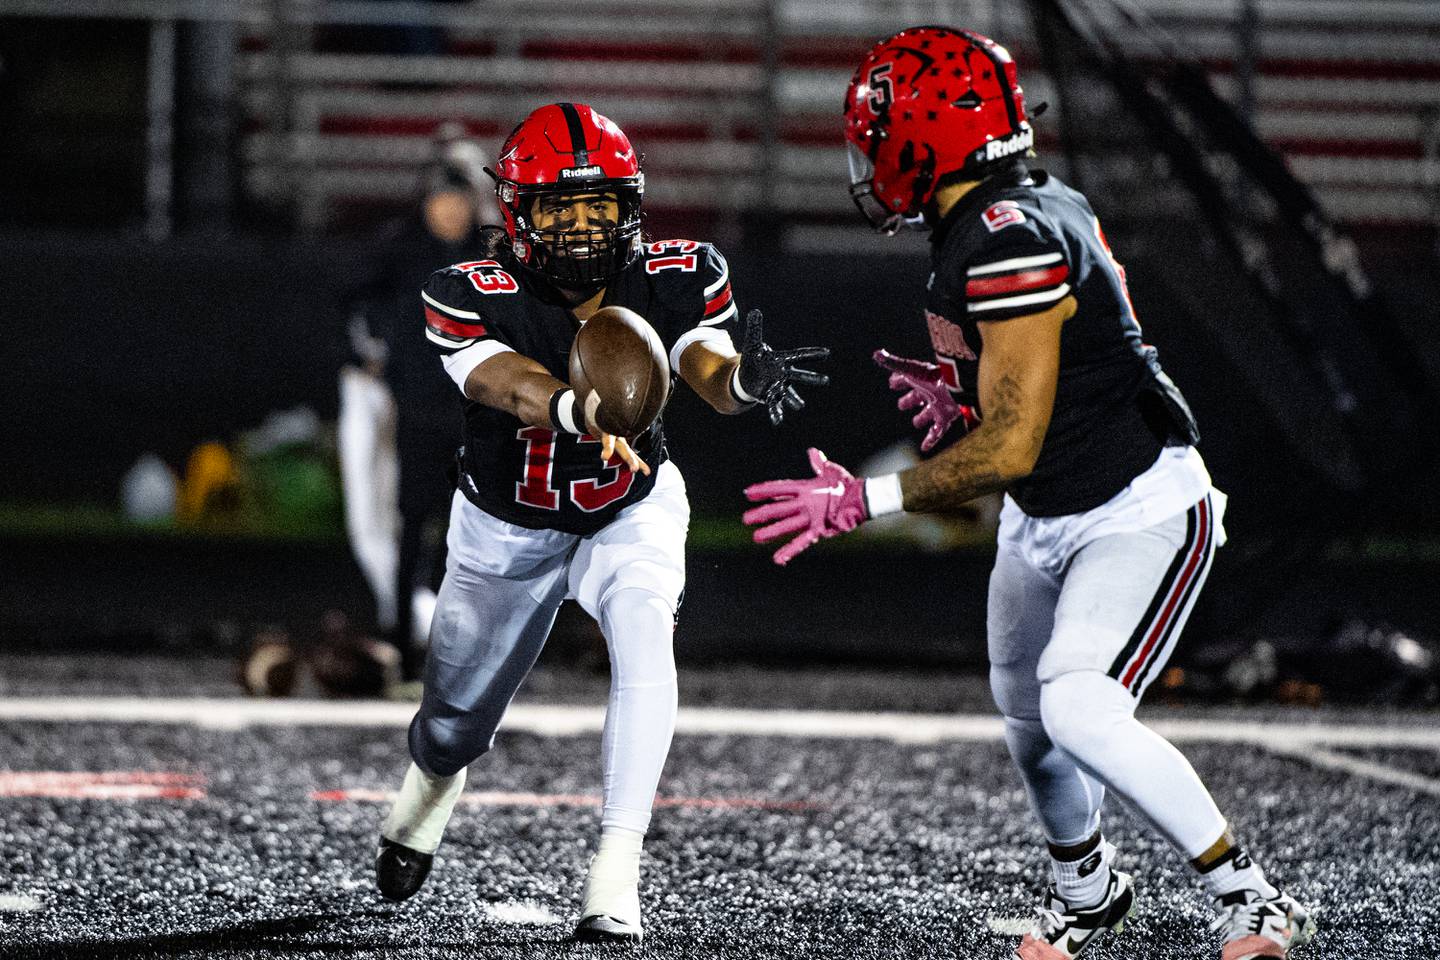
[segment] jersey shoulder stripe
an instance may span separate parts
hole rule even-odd
[[[967,312],[974,314],[989,314],[999,311],[1006,311],[1018,316],[1028,312],[1035,312],[1053,305],[1063,299],[1071,290],[1069,283],[1062,283],[1057,286],[1046,290],[1014,296],[967,302]],[[1016,312],[1016,308],[1030,308]]]
[[[1068,265],[1061,264],[1053,267],[1033,269],[969,279],[966,284],[966,295],[970,298],[976,298],[1033,291],[1059,285],[1069,277]]]
[[[704,296],[708,299],[716,295],[723,289],[729,289],[729,278],[728,263],[718,250],[710,246],[711,257],[708,265],[711,269],[712,275],[709,282],[704,290]]]
[[[1003,231],[1004,237],[984,237],[967,263],[963,277],[956,277],[962,290],[967,314],[978,320],[1008,319],[1048,309],[1071,292],[1072,271],[1062,243],[1037,209],[1035,215]]]
[[[487,327],[480,322],[479,313],[461,310],[445,305],[422,290],[423,311],[426,324],[425,333],[428,340],[445,350],[457,350],[465,347],[488,335]]]
[[[734,301],[731,287],[727,280],[719,291],[705,303],[704,316],[700,323],[704,326],[713,326],[726,322],[737,314],[738,308]]]
[[[433,309],[430,305],[425,304],[424,311],[427,327],[447,336],[463,339],[472,339],[476,337],[485,335],[487,331],[484,325],[478,322],[472,323],[459,322]]]
[[[421,294],[422,300],[433,308],[458,320],[479,322],[480,316],[478,312],[466,310],[443,303],[434,297],[426,290],[422,289]]]
[[[1030,256],[1007,257],[989,262],[984,262],[969,266],[966,272],[968,277],[1041,268],[1061,263],[1065,259],[1060,251],[1029,255]]]
[[[710,244],[706,244],[708,256],[705,267],[708,282],[701,294],[705,302],[700,326],[717,327],[736,317],[738,313],[738,306],[734,300],[729,273],[728,263],[720,251]]]

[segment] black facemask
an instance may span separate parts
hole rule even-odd
[[[628,266],[640,254],[640,195],[637,190],[607,190],[616,194],[619,207],[618,223],[599,222],[590,230],[540,229],[532,225],[526,211],[540,191],[520,191],[515,216],[515,255],[519,261],[555,285],[569,289],[596,289]]]

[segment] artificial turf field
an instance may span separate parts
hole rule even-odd
[[[494,751],[476,764],[429,883],[405,905],[389,904],[373,892],[372,856],[386,795],[404,772],[406,704],[247,700],[227,697],[219,680],[143,680],[117,697],[94,695],[116,678],[64,676],[64,664],[11,658],[0,698],[0,957],[592,957],[1007,957],[1043,880],[1043,851],[992,715],[935,676],[828,677],[818,672],[763,671],[703,677],[688,685],[706,704],[686,699],[647,847],[643,883],[647,941],[639,948],[582,947],[569,942],[586,861],[597,831],[602,686],[539,677],[515,707]],[[1316,909],[1321,931],[1299,958],[1433,957],[1440,953],[1440,727],[1434,714],[1151,707],[1144,716],[1174,736],[1274,879]],[[1207,927],[1210,911],[1177,859],[1113,799],[1106,827],[1140,888],[1139,916],[1087,958],[1189,958],[1219,956]],[[961,712],[896,713],[896,705],[957,707]]]

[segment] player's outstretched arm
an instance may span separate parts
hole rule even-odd
[[[474,401],[512,414],[527,424],[570,433],[587,433],[601,440],[600,458],[605,462],[617,454],[632,471],[649,474],[651,470],[633,451],[625,439],[606,434],[592,423],[582,420],[584,414],[574,402],[568,385],[554,377],[537,361],[507,349],[482,362],[469,373],[464,382],[464,394]],[[560,402],[568,392],[570,400],[564,403]]]
[[[715,410],[723,414],[736,414],[753,406],[738,399],[730,386],[741,358],[727,342],[700,341],[689,345],[680,356],[678,372],[682,380]]]
[[[752,309],[747,315],[742,347],[738,354],[717,352],[712,344],[694,343],[681,358],[681,377],[716,409],[724,413],[735,413],[763,402],[772,424],[778,426],[788,411],[799,411],[805,404],[796,387],[817,387],[828,385],[829,377],[804,367],[828,358],[830,351],[825,347],[809,347],[777,351],[764,341],[762,312]],[[688,372],[686,360],[691,354],[695,355]]]
[[[903,509],[909,512],[945,512],[954,510],[978,496],[1002,490],[1034,469],[1052,414],[1058,376],[1061,328],[1077,307],[1072,296],[1046,311],[1013,319],[979,323],[983,347],[980,353],[977,387],[984,418],[976,428],[939,455],[898,475]]]
[[[901,511],[950,511],[979,495],[1000,490],[1033,470],[1052,412],[1058,374],[1060,329],[1076,307],[1071,297],[1046,312],[1012,320],[980,324],[984,347],[981,355],[978,388],[986,419],[974,430],[932,460],[905,472],[876,478],[857,478],[813,448],[808,452],[813,478],[768,481],[745,488],[747,498],[759,504],[742,515],[744,523],[756,527],[752,538],[759,544],[790,537],[774,554],[775,563],[783,565],[816,542],[853,530],[868,519]]]

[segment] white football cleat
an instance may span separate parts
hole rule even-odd
[[[1254,890],[1243,890],[1217,898],[1217,905],[1221,913],[1211,925],[1211,931],[1224,933],[1221,960],[1257,960],[1265,958],[1287,958],[1291,949],[1301,946],[1310,940],[1317,928],[1307,909],[1283,892],[1269,899]]]
[[[1032,931],[1025,935],[1015,953],[1020,960],[1073,960],[1105,931],[1121,932],[1126,919],[1134,913],[1135,905],[1133,880],[1129,875],[1112,869],[1104,897],[1097,905],[1081,909],[1072,908],[1060,898],[1053,887],[1047,890],[1044,904],[1036,909],[1037,919]]]
[[[403,901],[418,891],[429,874],[446,825],[465,784],[466,772],[463,768],[451,777],[433,777],[426,774],[412,762],[393,806],[382,827],[380,842],[376,857],[376,880],[382,896],[393,901]]]
[[[589,942],[607,942],[640,943],[643,937],[639,895],[640,834],[624,831],[629,836],[602,835],[599,851],[592,858],[586,882],[580,919],[574,935],[577,940]]]

